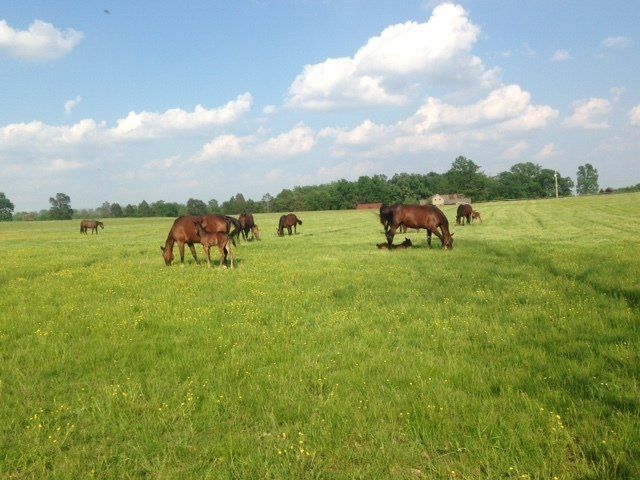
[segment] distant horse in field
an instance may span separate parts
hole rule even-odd
[[[477,220],[479,220],[481,224],[482,222],[482,220],[481,215],[479,211],[473,211],[472,214],[472,219]]]
[[[402,223],[409,228],[423,228],[427,229],[427,243],[431,248],[431,237],[433,233],[439,238],[444,249],[453,249],[453,235],[449,230],[449,223],[443,212],[435,206],[431,205],[400,205],[387,207],[383,205],[380,209],[380,216],[381,222],[387,222],[391,226],[386,234],[388,246],[391,247],[396,231]]]
[[[238,220],[241,226],[241,232],[244,240],[247,241],[249,232],[251,232],[253,238],[259,241],[259,231],[258,227],[255,223],[253,215],[250,213],[243,213],[239,216]]]
[[[397,249],[405,249],[413,246],[412,242],[409,238],[405,237],[405,239],[402,243],[398,244],[393,244],[390,246],[386,242],[378,244],[377,243],[377,248],[380,249],[394,250]]]
[[[169,232],[164,246],[160,247],[163,253],[163,257],[167,266],[170,266],[174,260],[173,249],[174,244],[177,243],[180,254],[180,261],[184,264],[184,245],[187,244],[196,262],[199,263],[194,245],[194,243],[201,243],[197,230],[195,226],[194,222],[199,222],[204,230],[209,233],[223,232],[228,234],[235,246],[235,238],[239,235],[241,227],[239,222],[235,218],[223,215],[216,215],[194,216],[188,215],[177,218],[174,222]],[[233,231],[230,230],[234,227]]]
[[[296,229],[297,225],[302,225],[302,221],[298,219],[296,215],[292,213],[288,213],[290,214],[280,216],[279,223],[277,230],[278,236],[284,236],[284,228],[287,228],[289,236],[292,232],[292,226],[295,233],[298,234]]]
[[[94,220],[82,220],[80,226],[80,234],[85,233],[83,234],[87,235],[87,229],[91,229],[93,236],[94,230],[96,235],[98,234],[98,227],[102,228],[103,230],[104,226],[102,222]]]
[[[456,218],[456,225],[464,225],[465,218],[467,224],[470,224],[471,222],[473,210],[471,205],[467,204],[460,204],[457,209]]]
[[[203,246],[207,262],[207,266],[211,268],[210,251],[210,247],[217,246],[220,252],[220,268],[226,268],[226,261],[227,255],[229,255],[230,261],[230,268],[234,269],[234,258],[231,246],[232,243],[229,234],[223,232],[209,233],[205,230],[200,222],[194,221],[195,227],[200,238],[200,242]]]

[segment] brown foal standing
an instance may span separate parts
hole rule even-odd
[[[228,253],[230,260],[230,268],[234,269],[234,257],[231,248],[232,242],[230,236],[225,232],[207,233],[199,222],[194,222],[197,231],[200,238],[200,242],[203,246],[205,253],[208,267],[211,267],[210,252],[210,247],[217,246],[220,252],[220,268],[226,268],[226,258]]]

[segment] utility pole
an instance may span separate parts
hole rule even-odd
[[[555,186],[555,190],[556,198],[558,198],[558,182],[557,178],[558,176],[558,172],[556,171],[554,171]]]

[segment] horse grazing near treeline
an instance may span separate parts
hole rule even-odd
[[[471,224],[473,210],[471,204],[461,204],[457,207],[456,220],[456,225],[465,225],[465,218],[467,224]]]
[[[94,230],[97,236],[98,232],[98,227],[102,228],[103,230],[104,226],[102,222],[94,220],[86,220],[86,219],[81,221],[80,226],[80,234],[85,233],[83,234],[87,235],[87,229],[91,229],[93,235]]]
[[[443,212],[435,206],[431,205],[400,205],[384,206],[380,206],[380,221],[389,223],[389,229],[386,235],[389,248],[393,243],[393,239],[398,228],[402,224],[409,228],[427,228],[427,243],[431,248],[431,237],[433,233],[439,238],[444,249],[453,249],[453,235],[449,230],[449,223]]]
[[[481,215],[479,211],[473,211],[472,214],[472,219],[475,220],[479,220],[482,224],[482,220]]]
[[[234,258],[231,246],[232,243],[229,234],[223,232],[209,233],[205,230],[200,222],[194,220],[194,224],[199,237],[204,249],[208,267],[211,268],[210,247],[217,246],[220,253],[220,268],[226,268],[226,261],[227,255],[229,255],[230,261],[230,268],[234,269]]]
[[[195,226],[194,222],[199,222],[204,230],[209,233],[214,233],[221,232],[229,234],[232,242],[235,246],[235,238],[239,235],[241,227],[239,222],[235,218],[223,215],[213,215],[197,216],[188,215],[179,217],[175,220],[169,232],[164,246],[160,247],[163,253],[165,264],[169,267],[172,263],[174,258],[173,249],[174,244],[177,243],[180,254],[180,261],[184,264],[184,245],[187,244],[196,262],[200,264],[195,250],[194,243],[201,243],[197,230]],[[231,232],[231,226],[235,228]]]
[[[284,228],[287,228],[289,236],[292,234],[292,226],[295,233],[297,234],[296,228],[298,224],[302,226],[302,221],[298,219],[296,215],[292,213],[288,213],[290,214],[280,216],[279,223],[277,228],[277,232],[278,236],[284,236]]]
[[[399,249],[405,249],[413,246],[412,242],[409,238],[405,237],[405,239],[402,243],[398,244],[393,244],[390,246],[386,242],[378,244],[377,243],[377,248],[380,249],[392,250]]]
[[[259,231],[258,227],[255,223],[253,215],[250,213],[243,213],[239,216],[238,220],[241,226],[241,231],[243,239],[247,242],[249,232],[251,232],[253,238],[259,241]]]

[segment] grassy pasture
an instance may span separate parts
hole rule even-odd
[[[477,205],[485,223],[453,228],[456,248],[450,252],[425,248],[424,233],[408,233],[418,248],[394,252],[378,251],[373,244],[385,240],[374,213],[364,211],[299,213],[304,223],[296,236],[275,237],[276,214],[255,216],[264,240],[238,246],[236,271],[196,267],[187,249],[185,266],[165,267],[159,250],[174,219],[107,219],[98,236],[79,235],[79,221],[0,223],[0,476],[4,478],[199,478],[456,478],[607,479],[640,477],[640,194]],[[444,209],[452,224],[456,212]]]

